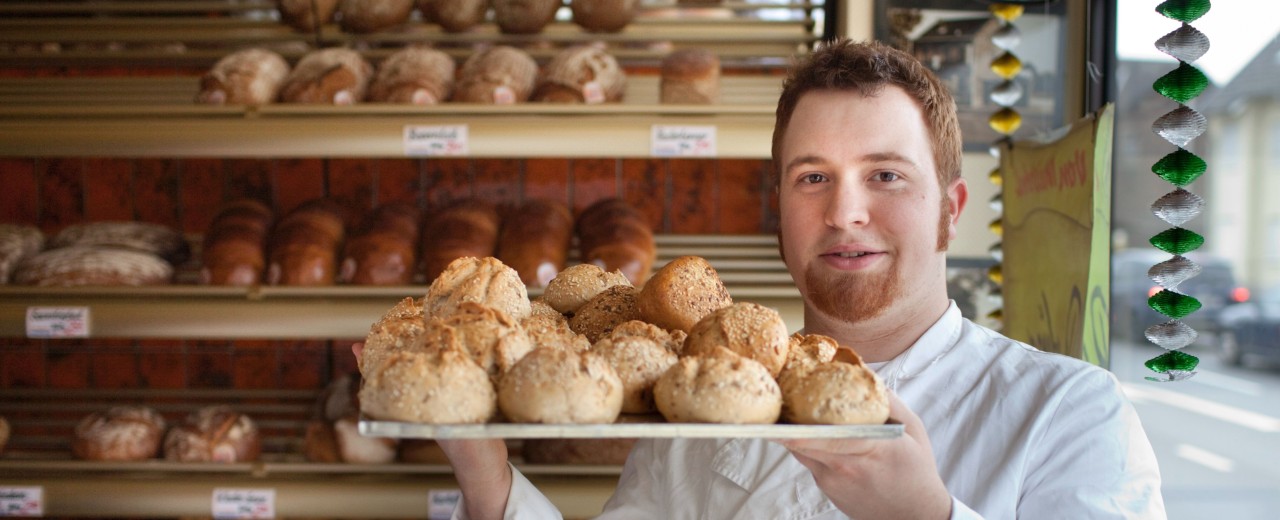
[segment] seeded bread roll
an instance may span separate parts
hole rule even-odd
[[[569,321],[569,327],[575,332],[581,334],[594,344],[609,333],[620,324],[641,318],[637,309],[637,289],[629,285],[615,285],[603,291],[581,307]]]
[[[164,419],[152,408],[144,406],[114,406],[102,412],[94,412],[83,418],[74,429],[72,441],[72,452],[78,458],[86,460],[109,461],[136,461],[154,458],[159,453],[160,443],[166,427]]]
[[[556,54],[544,67],[532,99],[536,101],[559,103],[578,103],[593,104],[622,101],[625,90],[626,78],[625,73],[614,57],[596,45],[576,45],[564,49]]]
[[[623,402],[621,410],[624,413],[650,413],[656,411],[653,394],[654,382],[679,360],[676,354],[653,340],[642,336],[623,336],[616,338],[606,337],[593,344],[591,351],[605,359],[620,377],[623,387]]]
[[[414,0],[340,0],[338,10],[341,14],[340,25],[344,30],[359,33],[369,33],[393,27],[406,22],[414,9]]]
[[[651,228],[636,209],[621,199],[609,198],[593,203],[578,216],[576,226],[582,262],[594,264],[609,272],[620,270],[632,284],[639,286],[645,283],[656,257],[656,247]]]
[[[422,244],[422,256],[426,280],[435,280],[452,261],[463,257],[474,257],[479,258],[495,256],[501,219],[493,205],[477,199],[463,199],[437,211],[431,215],[424,225]]]
[[[531,313],[530,317],[544,316],[566,324],[567,326],[567,318],[562,314],[547,303],[543,297],[539,297],[531,300]]]
[[[201,283],[211,285],[248,286],[261,284],[266,263],[266,243],[274,217],[272,212],[266,205],[251,199],[239,199],[226,204],[218,211],[204,236],[201,257]]]
[[[428,319],[427,325],[429,337],[437,324],[454,329],[459,346],[495,381],[534,348],[528,336],[518,322],[499,310],[475,302],[465,301],[459,304],[456,310],[444,317]]]
[[[72,246],[47,250],[27,258],[18,265],[13,277],[13,284],[46,287],[107,286],[139,286],[164,285],[171,282],[174,270],[170,264],[154,254],[119,248],[84,246]]]
[[[785,384],[782,388],[785,404],[784,409],[785,419],[796,424],[883,424],[889,417],[888,393],[881,379],[847,348],[840,348],[852,355],[837,356],[835,360],[821,364],[809,371],[802,377],[784,378]]]
[[[725,348],[762,364],[773,378],[777,376],[788,359],[790,344],[785,322],[775,310],[752,302],[739,302],[716,310],[695,324],[689,332],[683,351],[683,355],[695,355],[711,352],[719,348]]]
[[[119,248],[148,253],[155,255],[174,265],[184,263],[190,257],[190,249],[184,238],[174,229],[164,225],[144,222],[128,221],[100,221],[70,225],[52,236],[48,244],[49,249],[81,246]]]
[[[538,65],[528,53],[514,47],[498,45],[474,53],[464,62],[457,75],[458,79],[453,99],[455,102],[490,104],[510,104],[527,102],[535,86],[538,72]]]
[[[499,260],[516,270],[521,280],[529,287],[544,287],[564,268],[573,236],[573,217],[568,207],[563,203],[545,199],[531,199],[512,210],[503,218],[496,255]]]
[[[494,13],[494,20],[503,34],[533,34],[540,33],[554,18],[556,11],[563,5],[561,0],[492,0],[492,6]]]
[[[770,424],[777,422],[782,404],[782,396],[778,385],[765,367],[756,361],[738,355],[724,348],[719,348],[708,354],[683,357],[654,383],[654,395],[657,408],[668,422],[722,423],[729,424]]]
[[[618,32],[625,28],[635,17],[640,0],[571,0],[570,5],[573,22],[590,32]]]
[[[4,285],[9,283],[18,264],[24,259],[34,255],[42,250],[45,242],[45,238],[42,232],[35,226],[19,224],[6,224],[0,223],[0,285]]]
[[[402,351],[394,353],[369,373],[359,394],[363,414],[376,419],[431,424],[459,424],[482,423],[490,419],[495,412],[495,393],[488,374],[459,347],[455,340],[441,348],[417,352]]]
[[[406,204],[390,203],[381,206],[371,213],[345,244],[344,257],[338,278],[342,282],[360,285],[406,285],[412,283],[417,264],[417,255],[421,216],[416,207]]]
[[[261,449],[260,434],[254,421],[248,416],[224,405],[216,405],[198,409],[187,416],[183,423],[173,426],[165,436],[164,451],[165,459],[183,462],[211,462],[232,463],[258,460]]]
[[[483,22],[489,7],[489,2],[485,0],[418,0],[417,4],[426,22],[439,24],[445,32],[453,33],[464,32]]]
[[[394,352],[403,351],[419,351],[427,349],[428,336],[421,305],[410,298],[405,298],[382,318],[373,324],[365,340],[358,367],[361,374],[367,376],[373,368],[381,363]]]
[[[278,9],[283,23],[297,30],[307,32],[316,32],[324,25],[332,22],[337,11],[338,0],[277,0]]]
[[[606,272],[596,264],[576,264],[561,271],[548,283],[542,297],[546,303],[560,313],[573,314],[589,300],[610,287],[617,285],[632,285],[620,271]]]
[[[619,339],[632,336],[645,338],[652,341],[673,353],[678,355],[682,353],[684,344],[688,335],[682,331],[668,331],[649,323],[638,320],[631,320],[618,325],[605,337],[611,339]]]
[[[613,423],[620,413],[623,394],[621,380],[604,359],[589,352],[581,354],[570,349],[540,348],[531,352],[522,359],[501,379],[498,392],[498,407],[511,422],[560,424],[571,423]]]
[[[368,85],[374,72],[374,67],[357,52],[349,49],[339,48],[328,48],[309,52],[303,56],[290,72],[280,90],[280,100],[289,103],[347,105],[358,103],[364,99]]]
[[[786,387],[785,379],[795,377],[804,378],[807,373],[820,365],[831,361],[839,346],[836,340],[828,336],[817,334],[803,334],[798,332],[790,335],[787,361],[778,377],[780,386]]]
[[[201,79],[199,92],[196,98],[196,103],[219,105],[244,105],[255,106],[268,104],[274,102],[290,70],[288,63],[277,53],[263,48],[251,48],[234,52],[220,59]]]
[[[657,271],[641,290],[637,298],[637,309],[642,320],[669,330],[690,331],[694,325],[704,317],[719,309],[732,304],[732,299],[715,270],[704,258],[693,256],[684,256],[674,259]]]
[[[521,324],[534,348],[567,348],[581,352],[591,349],[591,344],[586,337],[573,331],[569,326],[568,322],[563,316],[555,317],[544,314],[534,314],[522,320]]]
[[[478,258],[466,257],[453,261],[429,286],[424,302],[426,316],[444,317],[457,311],[464,302],[475,302],[496,310],[515,320],[520,320],[530,315],[531,311],[527,290],[516,272],[493,257]]]
[[[426,47],[416,45],[403,48],[390,55],[379,64],[369,88],[368,101],[422,105],[433,105],[447,101],[452,94],[456,65],[453,59],[443,52]]]
[[[709,50],[700,48],[683,48],[671,53],[662,61],[660,85],[660,102],[670,104],[715,104],[719,102],[720,92],[720,74],[721,70],[719,58]]]

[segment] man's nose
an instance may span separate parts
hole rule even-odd
[[[832,192],[827,204],[825,219],[828,226],[839,228],[864,225],[869,222],[870,212],[870,200],[863,191],[856,186],[841,182]]]

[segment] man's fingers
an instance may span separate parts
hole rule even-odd
[[[357,363],[360,363],[364,346],[364,342],[357,342],[352,344],[352,351],[357,360]]]

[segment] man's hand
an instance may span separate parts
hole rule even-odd
[[[790,450],[798,461],[811,471],[819,488],[843,512],[852,518],[882,518],[939,520],[950,518],[951,498],[937,471],[927,434],[920,419],[890,392],[890,418],[904,425],[905,435],[895,439],[794,439],[777,441]]]
[[[508,460],[508,450],[503,439],[439,439],[438,444],[449,460],[462,493],[468,518],[478,520],[503,518],[512,483],[512,476]],[[359,342],[352,344],[352,350],[359,364],[364,344]]]

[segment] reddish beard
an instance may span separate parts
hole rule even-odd
[[[820,312],[830,317],[846,322],[853,323],[879,316],[895,301],[900,297],[903,291],[899,268],[896,262],[892,263],[888,270],[874,273],[853,273],[824,269],[822,262],[813,262],[808,268],[805,277],[806,293],[813,306]]]

